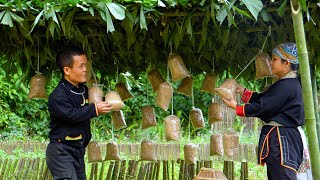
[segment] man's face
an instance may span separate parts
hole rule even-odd
[[[87,59],[86,55],[76,55],[78,56],[73,56],[73,64],[72,68],[68,67],[64,67],[65,77],[65,79],[69,81],[71,83],[76,86],[78,86],[79,83],[83,83],[87,81],[87,77],[86,74],[87,68],[86,63],[87,65]]]

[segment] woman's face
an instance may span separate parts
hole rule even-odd
[[[287,61],[283,62],[282,61],[280,57],[278,56],[272,55],[272,58],[270,62],[271,68],[273,75],[277,76],[278,78],[282,78],[283,76],[289,72],[290,68],[290,62]]]

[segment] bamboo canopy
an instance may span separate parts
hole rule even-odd
[[[115,76],[117,68],[120,72],[130,71],[131,74],[136,75],[147,70],[150,64],[165,74],[167,58],[171,50],[181,56],[187,68],[191,67],[194,75],[212,70],[212,59],[215,59],[215,73],[219,74],[228,69],[235,77],[254,55],[258,53],[270,27],[272,31],[271,36],[268,40],[264,50],[270,52],[275,45],[283,42],[294,41],[292,19],[288,15],[290,7],[287,1],[233,0],[229,1],[219,0],[204,0],[200,1],[188,0],[147,0],[141,1],[127,0],[111,1],[86,0],[24,1],[15,0],[6,3],[0,2],[0,52],[13,60],[5,64],[4,68],[10,68],[10,63],[16,62],[20,64],[24,70],[29,69],[35,69],[38,44],[35,42],[40,41],[40,68],[44,70],[43,74],[48,77],[52,71],[57,69],[54,62],[56,52],[66,44],[80,46],[87,52],[89,59],[93,59],[93,68],[106,75]],[[320,7],[316,0],[312,0],[303,6],[309,13],[308,20],[305,24],[310,52],[312,57],[318,57],[319,53],[317,49],[320,45],[319,11]],[[251,65],[241,76],[247,79],[253,79],[254,65]],[[101,83],[105,82],[102,77]]]
[[[320,179],[320,161],[318,141],[317,133],[316,128],[316,122],[315,118],[313,97],[310,74],[308,53],[306,44],[305,33],[303,23],[302,11],[301,6],[298,0],[291,0],[292,17],[293,21],[295,38],[296,38],[296,42],[298,50],[298,57],[300,60],[300,70],[302,85],[302,90],[304,103],[305,117],[308,136],[308,141],[310,153],[311,162],[313,177],[313,179]]]

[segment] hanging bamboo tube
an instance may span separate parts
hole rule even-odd
[[[125,84],[126,83],[117,83],[115,86],[116,91],[118,92],[120,96],[123,101],[130,99],[134,97],[131,92],[130,92]]]
[[[186,67],[181,57],[179,55],[172,53],[169,54],[168,62],[169,68],[171,73],[172,81],[175,82],[184,78],[189,77],[191,76]]]
[[[151,106],[145,106],[141,108],[142,114],[142,129],[146,129],[153,126],[157,126],[156,116],[154,110],[155,109]]]
[[[112,121],[112,122],[114,125],[115,130],[121,129],[127,127],[124,117],[122,110],[117,110],[119,111],[112,111],[111,115]]]
[[[202,91],[208,92],[212,94],[215,94],[216,77],[216,76],[213,72],[209,72],[211,73],[207,73],[205,77],[202,85],[200,89]]]
[[[177,90],[177,92],[179,92],[183,94],[188,96],[192,96],[192,90],[194,81],[193,81],[192,77],[187,77],[183,79]]]
[[[105,160],[116,160],[116,161],[120,160],[119,152],[117,143],[113,142],[109,142],[107,145],[106,156],[105,155]]]
[[[228,157],[234,157],[238,154],[239,150],[239,135],[236,133],[232,131],[228,132],[225,132],[223,136],[223,140],[224,152]]]
[[[157,159],[155,152],[155,148],[153,143],[150,141],[145,140],[141,142],[141,146],[140,157],[141,160],[152,161],[156,161]]]
[[[150,71],[147,76],[148,76],[148,80],[149,80],[152,86],[153,91],[156,92],[158,89],[160,85],[161,84],[166,81],[164,79],[158,70],[154,69]]]
[[[119,94],[117,94],[119,93],[115,91],[112,91],[108,92],[105,96],[105,101],[111,104],[112,104],[113,110],[116,111],[120,110],[124,105],[124,104]]]
[[[48,97],[46,93],[46,78],[40,73],[38,73],[32,77],[30,81],[30,90],[28,96],[29,99],[34,98],[42,98],[47,99]]]
[[[101,147],[99,143],[95,141],[91,141],[88,145],[88,161],[91,162],[101,162],[102,160],[102,156]]]
[[[271,59],[268,53],[262,52],[256,56],[255,61],[256,75],[255,79],[258,79],[267,77],[271,77],[273,76],[272,74],[271,67],[270,63]]]
[[[89,88],[88,93],[88,99],[89,103],[95,103],[103,101],[104,92],[103,91],[99,86],[100,85],[94,84],[93,83],[92,87]]]
[[[219,88],[215,88],[215,90],[220,97],[225,99],[230,100],[234,98],[235,97],[237,82],[233,79],[229,78],[227,79],[221,84]]]
[[[166,111],[167,111],[171,102],[171,99],[173,95],[173,89],[169,82],[165,82],[161,84],[160,85],[157,91],[156,98],[156,105],[160,107],[162,109]]]
[[[173,115],[170,115],[165,118],[165,130],[166,140],[169,141],[173,140],[178,141],[180,138],[180,120],[177,116]]]
[[[212,134],[210,138],[210,156],[219,155],[219,156],[223,156],[224,152],[223,145],[223,139],[221,134]]]
[[[201,109],[193,107],[192,108],[189,114],[189,118],[195,130],[196,129],[200,129],[204,127],[205,127],[204,119]]]
[[[198,147],[194,144],[186,144],[184,147],[184,153],[185,163],[188,164],[196,164],[197,149]]]
[[[218,122],[222,121],[223,119],[223,114],[224,114],[223,110],[224,110],[222,105],[220,103],[216,102],[212,102],[209,107],[208,110],[208,123],[210,126],[215,123]]]

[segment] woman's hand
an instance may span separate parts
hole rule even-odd
[[[229,100],[222,98],[224,99],[222,99],[227,106],[233,109],[236,109],[237,102],[232,98],[233,99]]]

